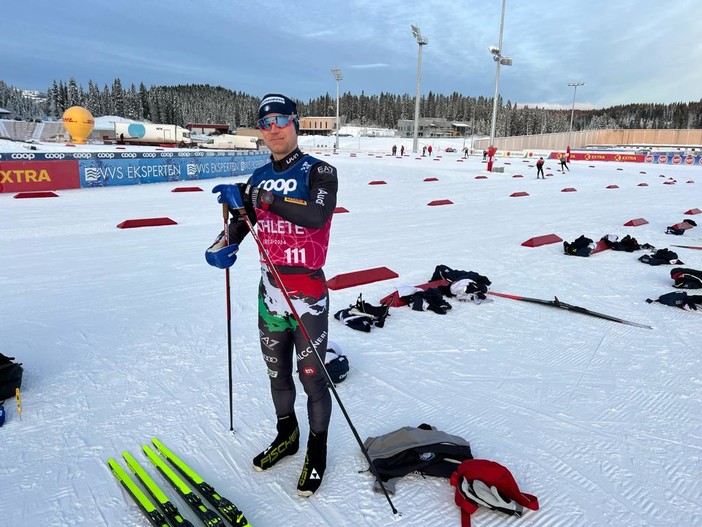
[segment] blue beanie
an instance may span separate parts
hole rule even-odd
[[[297,108],[295,103],[289,98],[281,94],[268,94],[263,97],[260,103],[258,111],[258,120],[269,114],[294,115],[297,115]]]

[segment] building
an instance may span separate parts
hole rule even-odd
[[[11,117],[11,113],[10,111],[3,108],[0,108],[0,119],[10,119]]]
[[[222,124],[202,123],[189,123],[184,126],[193,134],[211,135],[214,134],[223,134],[230,133],[231,125],[226,123]]]
[[[336,133],[336,117],[300,117],[300,127],[299,131],[301,135],[332,135]],[[340,117],[339,120],[342,127],[345,122],[345,117]]]
[[[464,137],[468,128],[471,125],[464,123],[450,122],[443,118],[433,117],[419,118],[418,137],[428,138],[431,137]],[[402,119],[397,122],[398,135],[401,137],[414,137],[414,120],[406,119]]]

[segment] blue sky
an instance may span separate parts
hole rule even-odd
[[[338,66],[342,71],[341,91],[355,94],[404,93],[415,95],[418,47],[409,27],[416,23],[430,43],[423,48],[422,92],[492,97],[495,89],[495,65],[487,48],[498,43],[502,0],[423,1],[351,0],[249,2],[230,0],[193,0],[143,1],[13,0],[3,4],[3,44],[0,48],[0,80],[20,88],[45,91],[54,79],[67,81],[72,76],[85,87],[90,78],[101,86],[119,77],[124,85],[142,83],[163,85],[199,83],[222,86],[256,96],[277,90],[304,101],[328,93],[335,96],[337,86],[330,70]],[[574,95],[569,82],[586,82],[577,92],[576,107],[590,108],[630,103],[693,101],[702,99],[702,42],[699,25],[702,15],[702,0],[613,0],[506,0],[502,54],[513,58],[513,66],[500,68],[500,94],[511,102],[569,108]]]

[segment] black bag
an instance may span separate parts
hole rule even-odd
[[[702,271],[684,268],[673,268],[670,273],[672,278],[675,282],[673,286],[680,289],[698,289],[702,288]]]
[[[23,370],[21,363],[14,363],[14,357],[8,357],[0,353],[0,402],[15,396],[16,389],[21,387],[21,385]]]

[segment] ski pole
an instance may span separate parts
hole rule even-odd
[[[369,465],[370,470],[376,479],[392,510],[393,514],[398,513],[384,485],[371,461],[370,457],[340,398],[333,382],[318,351],[317,347],[307,331],[300,316],[295,308],[278,272],[270,258],[245,210],[241,209],[241,214],[251,234],[257,245],[266,265],[270,271],[286,302],[304,337],[310,344],[325,376],[328,384],[361,450]]]
[[[228,379],[229,401],[230,432],[233,431],[233,397],[232,374],[232,347],[231,324],[231,312],[230,289],[230,270],[226,267],[225,272],[226,306],[227,322],[228,367]],[[228,228],[229,210],[228,206],[225,202],[222,206],[224,225],[224,233],[226,245],[229,246],[229,232]]]

